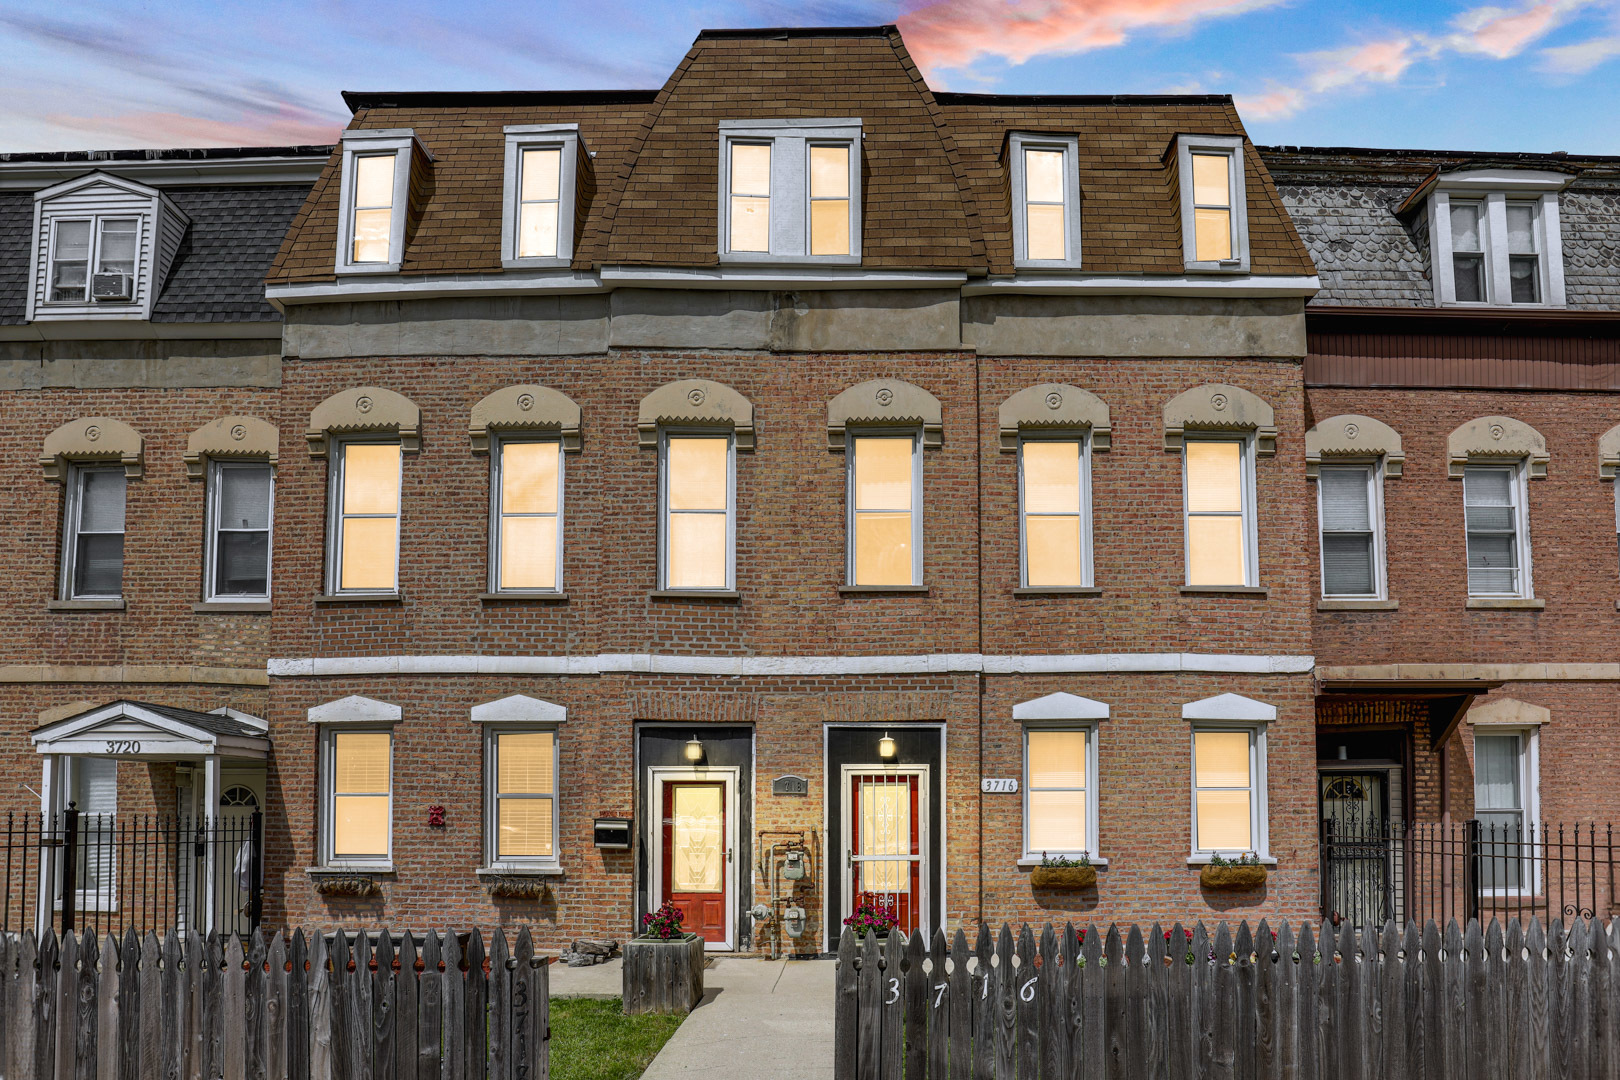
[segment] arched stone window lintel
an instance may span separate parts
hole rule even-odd
[[[1620,467],[1620,425],[1616,425],[1600,436],[1598,443],[1599,459],[1599,479],[1614,480]]]
[[[1107,452],[1111,447],[1110,411],[1107,404],[1090,392],[1071,384],[1045,383],[1029,387],[1012,395],[1003,402],[999,410],[1000,451],[1004,453],[1016,453],[1021,430],[1073,430],[1088,429],[1091,433],[1091,449],[1095,452]]]
[[[1459,480],[1470,461],[1527,460],[1529,479],[1545,479],[1550,459],[1544,437],[1528,424],[1506,416],[1486,416],[1469,421],[1455,429],[1448,438],[1448,476]]]
[[[140,433],[123,421],[107,417],[93,416],[75,419],[58,427],[47,436],[42,447],[40,463],[46,479],[60,482],[66,478],[68,462],[122,463],[127,479],[137,479],[142,476],[144,460],[144,440]]]
[[[278,462],[279,432],[276,426],[254,416],[225,416],[205,424],[191,433],[184,456],[188,477],[199,480],[205,476],[208,460],[254,459],[267,461],[273,468]]]
[[[474,454],[483,454],[489,451],[491,431],[558,431],[564,452],[577,453],[581,448],[581,410],[579,405],[561,392],[540,385],[514,385],[492,392],[472,407],[469,420],[469,434]]]
[[[653,449],[658,446],[658,427],[670,425],[706,426],[729,426],[733,429],[736,448],[740,450],[754,450],[755,434],[752,403],[733,388],[711,380],[689,379],[668,383],[656,389],[641,400],[637,421],[638,441],[642,449]]]
[[[1335,457],[1348,458],[1379,458],[1382,462],[1386,478],[1399,478],[1403,473],[1404,457],[1401,437],[1393,428],[1379,420],[1359,414],[1341,414],[1320,421],[1305,433],[1305,447],[1306,475],[1308,479],[1317,479],[1322,461]]]
[[[411,400],[394,391],[379,387],[365,386],[343,390],[325,399],[311,413],[306,437],[312,457],[324,457],[328,453],[329,436],[368,432],[397,432],[403,452],[419,451],[420,410]]]
[[[1227,384],[1206,384],[1188,390],[1170,400],[1163,408],[1165,452],[1180,453],[1186,431],[1254,432],[1256,456],[1275,455],[1276,428],[1273,408],[1258,396],[1243,388]]]
[[[841,452],[845,447],[847,426],[901,426],[920,425],[922,429],[922,444],[925,449],[938,449],[942,444],[942,408],[937,397],[922,387],[897,379],[884,378],[867,381],[846,389],[828,403],[828,449]]]

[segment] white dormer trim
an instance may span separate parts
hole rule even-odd
[[[1190,272],[1207,272],[1248,274],[1250,270],[1250,251],[1246,204],[1246,150],[1244,136],[1183,134],[1176,135],[1175,146],[1185,269]],[[1230,223],[1232,244],[1232,259],[1215,261],[1197,259],[1192,157],[1194,153],[1220,154],[1227,157],[1228,171]]]
[[[1182,716],[1184,720],[1224,721],[1244,723],[1273,722],[1277,717],[1276,707],[1256,700],[1232,693],[1223,694],[1187,703],[1182,706]]]
[[[101,321],[149,320],[155,296],[159,293],[191,219],[161,191],[137,182],[97,170],[35,192],[27,312],[28,321],[67,319]],[[129,301],[51,301],[49,295],[52,250],[58,224],[68,221],[90,221],[92,263],[86,273],[92,273],[100,220],[133,219],[137,222],[134,278]]]
[[[1427,206],[1435,306],[1473,307],[1560,308],[1567,304],[1562,247],[1559,195],[1575,178],[1570,174],[1549,171],[1491,168],[1442,174],[1434,182]],[[1484,249],[1486,298],[1483,302],[1457,301],[1451,223],[1451,203],[1454,197],[1482,204],[1481,229]],[[1510,254],[1508,250],[1507,205],[1510,201],[1537,203],[1536,228],[1540,260],[1539,303],[1511,303]]]
[[[718,260],[728,272],[734,266],[786,264],[827,267],[860,265],[863,217],[862,194],[862,121],[860,117],[745,120],[721,120],[718,125]],[[848,145],[849,153],[850,251],[845,255],[810,254],[810,209],[809,147],[818,144]],[[772,148],[771,157],[769,239],[769,251],[732,251],[730,246],[731,180],[731,148],[734,143],[768,143]]]
[[[1078,270],[1082,264],[1081,192],[1078,175],[1078,139],[1076,135],[1053,134],[1048,135],[1021,131],[1008,134],[1008,163],[1014,245],[1014,265],[1019,269]],[[1048,150],[1063,154],[1064,230],[1064,255],[1058,259],[1032,259],[1028,253],[1027,186],[1025,172],[1025,150]]]
[[[502,264],[505,269],[569,268],[574,252],[574,230],[577,207],[577,181],[582,141],[576,123],[562,124],[510,125],[504,128],[505,147],[502,214]],[[556,245],[556,255],[551,257],[523,257],[519,255],[520,191],[522,151],[535,149],[555,149],[560,151]]]
[[[548,725],[566,723],[567,710],[564,706],[522,694],[516,694],[474,706],[471,710],[471,721],[476,724],[513,724],[520,723]]]
[[[410,182],[414,148],[419,148],[428,162],[434,159],[410,129],[373,129],[343,132],[341,144],[340,210],[338,220],[335,272],[341,275],[398,273],[402,261],[409,207]],[[354,262],[352,246],[355,187],[355,161],[358,156],[395,153],[389,241],[389,259],[385,262]]]
[[[1110,717],[1110,707],[1107,703],[1065,692],[1056,692],[1039,698],[1015,704],[1013,708],[1013,718],[1019,721],[1104,720]]]
[[[352,695],[310,708],[307,713],[308,721],[313,724],[351,724],[394,725],[402,719],[402,708],[398,705],[358,695]]]

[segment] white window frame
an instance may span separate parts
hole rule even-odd
[[[1098,810],[1100,801],[1098,789],[1099,759],[1098,743],[1099,721],[1048,721],[1024,724],[1022,735],[1023,776],[1022,817],[1023,855],[1019,862],[1037,864],[1045,856],[1064,856],[1073,858],[1085,854],[1094,865],[1106,865],[1106,860],[1100,858]],[[1086,734],[1085,849],[1063,851],[1033,849],[1030,843],[1029,800],[1030,796],[1029,737],[1032,732],[1066,732],[1081,731]],[[1041,789],[1046,790],[1074,790],[1070,789]]]
[[[1250,256],[1246,206],[1245,165],[1246,152],[1244,137],[1237,136],[1180,134],[1176,139],[1184,265],[1186,271],[1244,273],[1250,272]],[[1225,155],[1228,161],[1228,170],[1233,259],[1218,261],[1197,259],[1192,162],[1193,153]]]
[[[343,133],[341,147],[340,209],[338,221],[335,272],[341,275],[399,273],[402,260],[409,203],[410,179],[413,148],[421,145],[410,129],[376,129]],[[387,262],[354,262],[352,245],[355,192],[356,157],[389,154],[396,156],[393,178],[394,189],[390,225],[389,258]],[[423,147],[423,152],[431,161],[431,156]]]
[[[681,427],[659,430],[658,521],[658,561],[657,588],[661,591],[699,594],[720,591],[734,591],[736,587],[736,467],[737,447],[735,431],[729,427]],[[696,588],[670,586],[668,579],[668,540],[670,511],[668,497],[668,452],[670,440],[684,437],[723,437],[727,439],[726,520],[726,580],[723,586],[707,586]]]
[[[718,258],[724,264],[758,264],[859,265],[861,261],[862,208],[861,189],[861,160],[862,130],[860,118],[801,119],[725,121],[719,123]],[[809,147],[813,145],[847,145],[850,150],[850,252],[846,255],[810,255]],[[730,251],[730,209],[731,147],[734,142],[771,145],[771,168],[769,252]]]
[[[1188,747],[1190,807],[1190,864],[1208,864],[1216,854],[1230,859],[1245,852],[1228,849],[1204,849],[1199,847],[1197,796],[1199,791],[1196,761],[1196,738],[1199,733],[1216,732],[1241,732],[1249,735],[1251,840],[1255,842],[1249,850],[1263,863],[1275,863],[1269,852],[1269,816],[1267,802],[1267,724],[1262,722],[1194,721],[1190,726]]]
[[[1198,441],[1209,442],[1235,442],[1239,444],[1243,504],[1242,511],[1244,552],[1244,582],[1226,584],[1248,588],[1258,586],[1257,482],[1255,460],[1255,438],[1253,433],[1208,433],[1188,431],[1183,434],[1183,445]],[[1192,517],[1188,496],[1188,454],[1182,453],[1184,562],[1183,571],[1183,584],[1195,588],[1221,588],[1217,585],[1190,586],[1191,540],[1190,521]],[[1202,512],[1197,516],[1231,516]]]
[[[1562,174],[1522,173],[1523,180],[1488,169],[1475,178],[1443,179],[1429,200],[1430,243],[1435,305],[1469,308],[1510,307],[1522,309],[1561,308],[1566,305],[1558,192],[1571,178]],[[1481,203],[1481,242],[1484,250],[1486,298],[1481,302],[1456,300],[1450,208],[1452,198]],[[1531,201],[1538,202],[1535,227],[1538,252],[1538,286],[1541,299],[1535,303],[1513,303],[1511,299],[1511,258],[1508,248],[1506,207],[1508,202]]]
[[[846,564],[845,579],[848,586],[864,587],[868,584],[856,580],[857,553],[856,546],[856,525],[857,513],[855,481],[859,439],[865,437],[908,437],[912,439],[912,581],[899,588],[920,588],[923,584],[923,472],[922,465],[923,431],[916,427],[886,428],[849,426],[846,437]],[[887,586],[870,586],[881,589]]]
[[[1081,196],[1078,173],[1078,136],[1014,132],[1009,134],[1010,173],[1015,267],[1026,269],[1079,269],[1082,263],[1081,226],[1080,218]],[[1065,253],[1062,259],[1031,259],[1028,255],[1025,167],[1025,150],[1057,151],[1063,153]]]
[[[1018,519],[1020,550],[1020,588],[1046,588],[1029,584],[1027,526],[1029,514],[1026,508],[1023,448],[1029,442],[1079,442],[1080,552],[1080,588],[1094,587],[1093,546],[1094,537],[1091,482],[1092,465],[1091,461],[1092,441],[1090,429],[1072,431],[1020,430],[1018,456]],[[1041,514],[1036,516],[1058,516]]]
[[[560,804],[561,772],[561,725],[541,723],[486,723],[484,727],[485,799],[485,819],[484,868],[492,870],[518,870],[549,869],[559,867],[561,860]],[[549,732],[553,738],[553,790],[550,796],[523,796],[524,798],[545,799],[551,803],[553,853],[548,857],[498,857],[498,815],[500,795],[498,770],[499,736],[534,733]]]
[[[1529,489],[1527,461],[1523,458],[1494,460],[1486,458],[1470,458],[1463,468],[1464,566],[1465,574],[1469,573],[1467,548],[1468,528],[1466,511],[1467,471],[1474,469],[1493,469],[1508,471],[1513,475],[1511,488],[1514,498],[1514,529],[1518,560],[1518,589],[1505,593],[1474,593],[1470,581],[1464,580],[1469,599],[1534,598],[1529,523],[1528,493]]]
[[[1541,886],[1540,860],[1539,855],[1543,845],[1540,827],[1539,772],[1539,726],[1482,724],[1474,726],[1473,739],[1483,736],[1516,736],[1519,740],[1519,777],[1520,781],[1522,825],[1528,873],[1521,873],[1521,883],[1517,888],[1481,887],[1481,895],[1488,897],[1506,897],[1538,894]],[[1480,811],[1476,790],[1474,807],[1476,820]]]
[[[403,536],[404,493],[403,488],[404,447],[398,435],[389,434],[381,436],[359,436],[330,440],[328,483],[328,513],[326,575],[329,595],[360,596],[396,596],[400,590],[399,574]],[[343,490],[347,446],[360,444],[397,445],[401,447],[398,507],[396,514],[396,553],[393,588],[385,589],[346,589],[341,587],[342,546],[343,542]]]
[[[1322,599],[1386,600],[1388,595],[1383,494],[1384,464],[1381,457],[1368,459],[1336,457],[1318,466],[1317,490],[1319,569],[1320,591]],[[1320,473],[1325,471],[1363,469],[1367,472],[1369,522],[1372,533],[1372,562],[1374,591],[1369,594],[1356,593],[1352,594],[1330,593],[1327,588],[1326,569],[1325,521]]]
[[[491,438],[490,478],[489,590],[494,594],[529,595],[547,595],[561,593],[563,589],[563,569],[565,506],[565,479],[566,457],[561,437],[523,433]],[[554,584],[547,588],[508,587],[501,581],[501,537],[504,452],[507,445],[528,443],[553,444],[558,454],[556,528],[556,555]]]
[[[123,600],[123,571],[127,565],[128,521],[128,481],[124,466],[118,464],[70,463],[67,474],[62,533],[62,578],[60,596],[65,600]],[[84,474],[93,472],[115,473],[125,477],[125,524],[121,534],[125,541],[124,555],[121,559],[120,587],[117,593],[78,593],[75,588],[77,561],[77,540],[80,534]]]
[[[578,168],[581,140],[577,124],[508,125],[504,128],[505,154],[503,187],[502,264],[505,269],[556,269],[570,267],[573,257]],[[525,150],[560,150],[558,197],[557,256],[548,257],[518,256],[519,242],[522,155]]]
[[[71,214],[50,218],[42,307],[94,304],[116,306],[132,306],[139,303],[140,281],[146,263],[142,256],[146,218],[144,213],[125,211],[96,214]],[[92,294],[92,281],[101,251],[103,223],[109,221],[132,221],[135,226],[135,253],[131,275],[130,298],[122,300],[96,300]],[[91,226],[83,294],[77,299],[56,299],[53,295],[54,268],[57,262],[58,235],[61,224],[87,222]]]
[[[395,734],[393,725],[361,724],[333,724],[320,727],[320,864],[323,868],[392,870],[393,834],[393,812],[397,787]],[[340,858],[334,854],[335,788],[335,736],[339,734],[371,734],[381,733],[389,735],[388,849],[382,857]],[[352,792],[348,794],[368,794]]]
[[[93,846],[85,844],[78,848],[78,857],[83,860],[90,852],[98,850],[107,852],[111,880],[103,888],[88,888],[79,868],[75,867],[76,881],[74,907],[77,912],[113,913],[121,910],[118,865],[124,847],[116,841],[118,809],[117,759],[94,755],[64,755],[62,778],[64,795],[61,805],[63,810],[72,802],[80,813],[79,822],[81,836],[88,832],[104,842]],[[108,761],[114,766],[113,805],[111,811],[90,811],[76,805],[74,795],[80,770],[86,761]],[[58,871],[52,910],[60,911],[63,907],[63,882]],[[94,823],[100,828],[90,828],[90,819],[99,819]]]
[[[205,600],[209,602],[246,602],[269,601],[273,576],[275,467],[265,459],[248,460],[209,461],[205,533]],[[217,590],[217,564],[219,521],[219,503],[222,491],[221,474],[229,469],[266,468],[270,475],[270,493],[267,522],[266,587],[264,594],[220,594]]]

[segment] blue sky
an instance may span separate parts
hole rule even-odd
[[[293,3],[0,1],[0,151],[331,141],[347,116],[338,92],[345,89],[529,89],[658,87],[702,27],[897,23],[935,89],[1029,93],[1231,92],[1256,142],[1620,154],[1620,0],[1503,0],[1499,3],[1382,0],[1355,4],[1292,0],[713,0],[550,0],[544,3],[317,0]]]

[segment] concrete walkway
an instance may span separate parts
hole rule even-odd
[[[784,1080],[831,1080],[833,1073],[834,960],[764,960],[718,957],[705,970],[705,997],[677,1030],[643,1075],[643,1080],[668,1080],[672,1078],[753,1076]],[[622,963],[618,960],[588,968],[552,967],[551,993],[555,996],[621,996]]]

